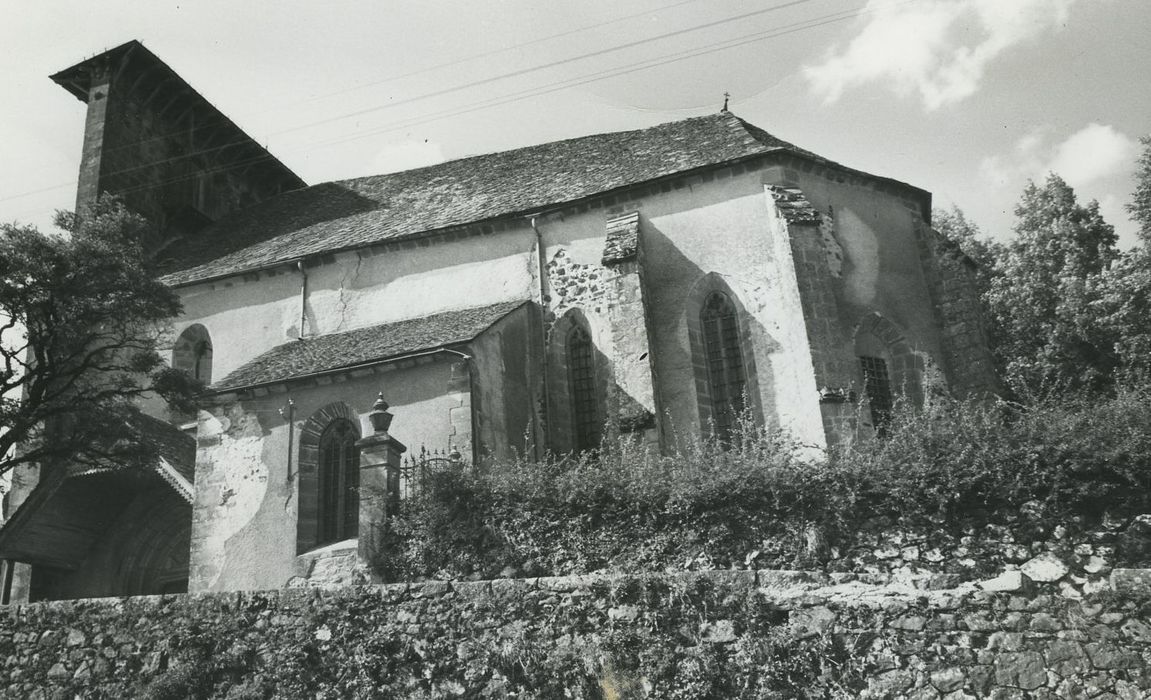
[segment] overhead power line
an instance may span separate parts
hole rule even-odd
[[[306,152],[393,131],[405,129],[417,125],[477,111],[610,78],[640,71],[720,51],[816,28],[867,14],[869,10],[861,9],[833,13],[759,32],[749,34],[697,48],[673,53],[620,67],[575,77],[561,82],[512,93],[455,109],[446,110],[397,122],[369,131],[307,145],[300,150]],[[156,185],[149,184],[123,190],[126,193],[147,189]],[[169,179],[164,184],[188,180],[193,174]],[[894,5],[909,4],[920,0],[905,0]],[[271,156],[264,156],[248,162],[257,162]]]
[[[293,132],[312,127],[459,91],[537,72],[562,65],[615,52],[669,38],[809,3],[816,0],[791,0],[776,5],[638,40],[495,76],[427,93],[400,101],[363,110],[347,112],[314,122],[274,132],[272,136]],[[137,165],[103,174],[106,177],[112,177],[170,162],[186,159],[237,145],[237,142],[189,152],[144,165]],[[70,186],[71,182],[0,198],[0,203]],[[615,21],[625,21],[648,13],[638,13],[610,21],[594,24],[584,28],[566,31],[553,36],[564,36],[610,24]],[[151,140],[166,138],[166,136],[153,136],[109,149],[108,153],[136,147]],[[467,60],[444,64],[414,72],[419,74]],[[214,128],[219,122],[195,126],[192,131]],[[516,48],[509,47],[480,54],[485,56]],[[546,37],[516,45],[523,46],[544,41]],[[699,0],[685,0],[669,7],[675,7]]]
[[[815,0],[792,0],[777,5],[669,32],[628,42],[562,59],[509,72],[425,93],[382,105],[350,112],[273,132],[273,136],[296,131],[337,121],[433,98],[492,83],[541,71],[579,61],[614,53],[678,36],[806,4]]]
[[[391,76],[375,81],[358,85],[305,99],[292,104],[315,101],[389,83],[477,60],[588,31],[669,10],[685,5],[697,3],[702,0],[682,0],[673,4],[611,19],[549,35],[539,37],[520,43],[466,56],[458,59],[414,70],[409,72]]]
[[[364,132],[310,144],[300,149],[305,152],[375,135],[405,129],[415,125],[440,120],[644,70],[761,41],[768,40],[861,16],[875,12],[865,7],[857,10],[841,11],[706,45],[564,80],[559,82],[515,92],[469,105],[406,119]],[[471,84],[457,86],[425,95],[410,98],[409,102],[428,98],[563,64],[692,31],[783,8],[807,3],[814,0],[794,0],[788,3],[666,34],[615,47],[611,47],[568,59],[484,79]],[[151,167],[236,145],[227,144],[135,167],[109,173],[115,175],[145,167]],[[125,189],[124,194],[188,180],[202,174],[197,172]],[[214,169],[210,173],[269,160],[275,156],[265,154]],[[6,201],[67,186],[66,183],[0,199]],[[323,123],[397,105],[385,106],[343,115],[316,123]],[[887,7],[910,4],[920,0],[903,0]],[[297,130],[304,127],[296,127],[279,133]]]
[[[353,135],[310,144],[300,150],[307,151],[360,139],[366,137],[409,128],[413,126],[476,111],[636,72],[787,35],[831,24],[866,14],[865,10],[845,11],[742,36],[696,49],[687,50],[619,67],[580,76],[546,86],[536,87],[465,106],[400,121]],[[908,4],[919,0],[905,0],[902,4]]]
[[[345,88],[332,92],[282,103],[254,113],[265,114],[282,110],[287,107],[313,102],[374,87],[495,55],[512,51],[547,41],[588,31],[605,26],[616,24],[640,17],[651,15],[658,10],[662,11],[702,1],[700,0],[682,0],[669,6],[623,16],[549,35],[523,42],[471,55],[458,59],[422,68],[416,70]],[[213,128],[227,121],[226,117],[222,119],[213,119],[189,129],[180,129],[155,135],[107,150],[112,153],[144,143],[162,140],[176,134],[194,134]]]

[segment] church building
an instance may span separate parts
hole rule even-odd
[[[819,448],[881,431],[899,397],[919,404],[934,390],[965,396],[994,392],[996,381],[980,322],[972,262],[931,227],[931,193],[893,179],[857,171],[784,141],[726,111],[631,131],[596,135],[460,159],[413,170],[308,186],[138,42],[130,42],[51,76],[88,107],[77,206],[112,193],[154,222],[152,249],[185,311],[172,321],[171,362],[209,384],[197,416],[170,415],[162,405],[146,406],[165,450],[154,474],[87,473],[45,466],[16,475],[13,515],[0,531],[9,600],[254,589],[349,582],[385,507],[372,489],[401,493],[394,466],[436,459],[464,463],[595,449],[604,440],[631,440],[665,451],[687,438],[729,436],[743,417]]]

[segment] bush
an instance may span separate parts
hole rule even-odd
[[[846,552],[862,531],[893,523],[905,528],[955,529],[982,523],[1027,504],[1051,518],[1146,511],[1151,505],[1151,396],[1143,388],[1101,401],[1068,401],[1030,407],[1009,404],[937,401],[924,410],[898,409],[883,439],[862,439],[816,459],[802,459],[803,451],[786,439],[746,425],[732,444],[690,440],[668,455],[655,455],[628,441],[606,445],[596,453],[550,457],[542,461],[519,460],[439,474],[420,497],[406,504],[406,514],[393,522],[381,568],[386,580],[556,575],[608,569],[626,572],[695,568],[805,568],[825,562],[832,547]]]

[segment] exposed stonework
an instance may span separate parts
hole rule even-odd
[[[776,205],[788,222],[796,224],[822,224],[823,217],[808,200],[800,189],[793,187],[785,187],[777,185],[768,185],[767,187]]]
[[[765,185],[779,209],[779,215],[786,221],[811,354],[816,383],[820,390],[820,410],[829,444],[838,444],[850,439],[855,433],[858,413],[854,400],[857,394],[854,390],[856,372],[851,340],[839,322],[840,306],[837,298],[836,283],[842,274],[843,252],[837,245],[830,247],[829,240],[834,243],[833,224],[817,212],[798,189]]]
[[[598,576],[265,592],[47,603],[14,607],[0,628],[0,688],[8,697],[151,696],[162,691],[185,695],[191,683],[204,683],[210,697],[233,697],[238,688],[276,697],[342,695],[594,698],[629,687],[633,697],[663,697],[689,686],[706,696],[763,698],[773,691],[791,697],[835,686],[860,698],[1145,698],[1151,689],[1151,636],[1144,589],[1126,585],[1151,573],[1116,571],[1108,595],[1067,602],[1041,585],[1029,590],[991,592],[930,577],[907,580],[785,571],[680,573],[641,577]],[[806,656],[811,666],[775,666],[790,650]]]
[[[604,313],[611,301],[605,280],[609,275],[607,268],[600,265],[579,263],[573,260],[565,248],[559,248],[547,263],[548,285],[552,293],[548,317],[549,325],[573,308],[582,310],[586,313]]]
[[[829,271],[834,279],[842,277],[844,261],[844,252],[835,235],[834,219],[830,216],[821,216],[820,231],[822,240],[827,256],[827,263]]]
[[[961,396],[985,396],[997,394],[1001,388],[994,370],[993,360],[988,346],[975,278],[975,265],[957,245],[924,224],[916,228],[917,241],[933,306],[942,328],[943,342],[943,363],[952,389]]]
[[[611,265],[633,260],[638,256],[639,242],[639,212],[632,212],[627,214],[610,219],[607,223],[607,233],[602,260],[603,265]]]

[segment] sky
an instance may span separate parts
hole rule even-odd
[[[422,166],[444,160],[595,133],[633,129],[718,111],[728,92],[733,113],[785,140],[851,167],[907,182],[933,192],[937,207],[959,206],[986,234],[1005,241],[1011,234],[1014,207],[1027,181],[1057,171],[1084,200],[1096,199],[1125,246],[1134,242],[1134,227],[1126,213],[1140,137],[1151,133],[1151,40],[1151,3],[1146,0],[495,0],[351,1],[244,0],[0,2],[0,221],[50,227],[53,211],[74,206],[85,105],[49,80],[48,75],[131,39],[140,40],[225,114],[311,184]]]

